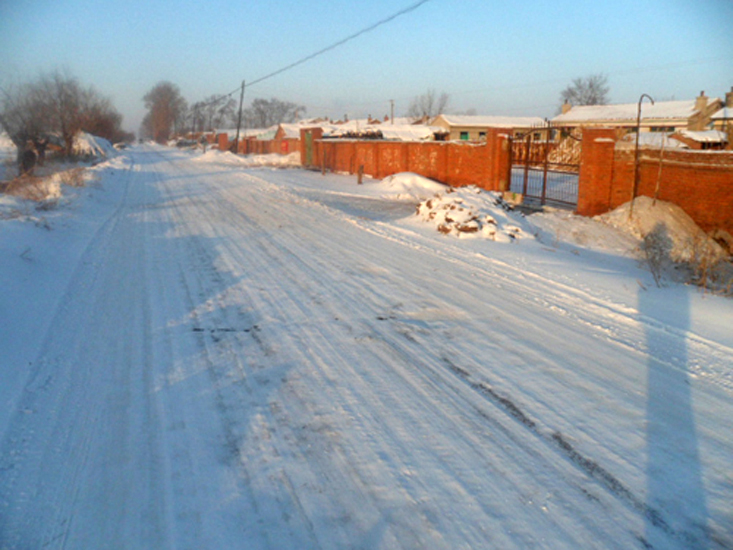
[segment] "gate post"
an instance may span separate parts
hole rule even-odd
[[[584,128],[582,132],[582,143],[578,187],[578,197],[577,214],[585,216],[592,216],[608,212],[611,205],[611,190],[613,182],[615,142],[615,130],[611,128]]]
[[[506,191],[510,189],[511,181],[509,177],[511,168],[510,137],[512,133],[511,129],[503,128],[488,128],[486,135],[486,145],[489,165],[488,176],[487,189],[497,191]]]
[[[525,198],[528,194],[528,184],[529,168],[532,149],[532,132],[530,131],[525,138],[525,153],[523,175],[523,186],[522,193]]]

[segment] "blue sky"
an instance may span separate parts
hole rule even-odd
[[[733,0],[680,0],[552,1],[430,0],[419,8],[302,65],[246,89],[245,104],[258,97],[273,97],[306,105],[308,116],[383,116],[389,113],[389,100],[394,98],[396,115],[405,113],[412,98],[430,89],[450,94],[449,112],[475,109],[478,114],[555,116],[561,90],[574,78],[605,72],[610,85],[610,98],[613,103],[636,102],[643,92],[658,100],[694,98],[701,90],[714,97],[722,97],[733,85]],[[0,84],[31,79],[42,73],[62,68],[111,98],[124,117],[124,127],[136,132],[144,112],[142,96],[161,79],[176,83],[189,103],[237,88],[242,80],[254,81],[415,3],[411,0],[254,1],[70,0],[0,0]]]

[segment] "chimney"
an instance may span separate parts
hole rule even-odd
[[[725,98],[725,106],[731,108],[733,108],[733,85],[730,92],[726,93]]]
[[[561,113],[564,114],[565,114],[571,110],[572,106],[568,101],[564,102],[561,108]]]
[[[708,98],[705,96],[705,92],[701,90],[700,96],[697,97],[695,103],[695,110],[701,112],[706,108],[708,102]]]

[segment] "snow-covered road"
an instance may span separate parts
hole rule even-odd
[[[510,244],[452,239],[415,220],[414,204],[356,192],[355,178],[293,170],[246,170],[156,146],[135,148],[103,172],[97,216],[87,216],[85,242],[69,249],[73,262],[59,273],[33,321],[3,330],[7,378],[0,427],[0,549],[53,548],[300,548],[619,548],[733,548],[733,339],[730,335],[731,302],[684,287],[654,289],[630,260],[545,246],[531,238]],[[15,242],[4,259],[26,269],[25,243]],[[2,316],[11,320],[10,301],[3,300]]]

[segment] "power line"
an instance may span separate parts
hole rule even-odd
[[[258,83],[280,74],[295,67],[336,48],[393,20],[403,15],[415,10],[430,0],[421,0],[367,27],[314,53],[304,57],[280,69],[262,77],[248,84],[250,86]]]
[[[247,83],[247,87],[250,87],[280,74],[307,62],[323,54],[335,49],[356,38],[374,30],[379,27],[417,9],[431,0],[420,0],[371,25],[362,29],[351,35],[300,59],[282,68],[268,74],[251,82]],[[203,107],[219,102],[241,90],[239,85],[238,87],[214,101],[198,106]]]

